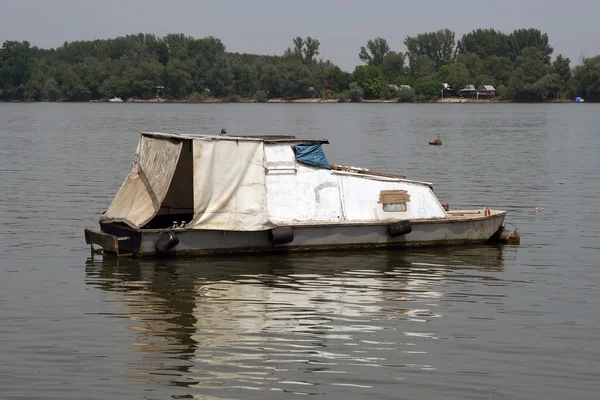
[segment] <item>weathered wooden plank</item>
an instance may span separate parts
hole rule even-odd
[[[390,203],[403,203],[410,202],[410,196],[406,190],[381,190],[379,199],[378,204]]]
[[[389,173],[380,172],[346,165],[332,164],[331,163],[330,167],[335,170],[346,172],[353,172],[359,174],[376,176],[402,179],[406,179],[406,176],[401,174]]]
[[[119,238],[116,236],[100,232],[95,231],[90,229],[84,229],[85,239],[86,243],[91,245],[95,244],[100,246],[106,251],[118,253],[119,251]]]

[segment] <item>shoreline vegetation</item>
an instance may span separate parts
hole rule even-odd
[[[143,33],[111,39],[67,42],[54,49],[43,49],[33,46],[29,42],[5,41],[0,49],[0,101],[48,101],[152,103],[339,103],[352,102],[375,103],[466,103],[547,102],[600,101],[600,56],[582,59],[581,64],[572,68],[570,60],[558,54],[553,60],[548,35],[536,29],[528,28],[505,33],[491,29],[477,29],[457,39],[453,31],[446,29],[405,37],[403,51],[392,51],[385,38],[370,39],[356,52],[362,63],[349,72],[320,57],[320,43],[318,39],[297,37],[281,55],[263,55],[227,52],[223,43],[216,37],[195,38],[181,34],[169,34],[163,37]]]
[[[226,104],[245,103],[274,104],[329,104],[350,103],[373,104],[405,104],[410,102],[401,102],[395,99],[363,99],[359,102],[353,102],[349,100],[345,100],[325,98],[299,98],[293,99],[275,98],[260,102],[253,98],[241,98],[233,101],[226,98],[207,98],[201,101],[193,101],[185,99],[160,99],[160,102],[156,99],[128,99],[125,103],[131,104],[132,103],[144,104],[148,103],[185,104]],[[513,103],[533,103],[531,102],[517,102],[509,100],[489,99],[452,98],[448,99],[433,99],[417,103],[411,102],[417,104],[422,103],[471,104],[490,104]],[[568,99],[551,99],[543,103],[555,103],[559,104],[572,103],[574,102]],[[108,98],[99,100],[93,100],[87,101],[93,103],[99,103],[108,102]]]
[[[151,99],[138,99],[130,98],[125,101],[119,102],[121,104],[237,104],[235,103],[244,104],[252,103],[263,104],[338,104],[342,103],[379,104],[437,104],[441,103],[450,104],[504,104],[508,103],[517,104],[522,104],[541,103],[539,102],[518,101],[495,99],[453,98],[435,99],[431,99],[420,102],[403,102],[396,99],[362,99],[357,102],[332,98],[274,98],[263,101],[258,101],[253,98],[242,98],[236,99],[207,97],[201,100],[153,98]],[[52,101],[44,100],[35,100],[28,99],[22,100],[3,101],[5,102],[22,103],[36,103],[43,102],[66,103],[109,103],[109,99],[97,99],[81,101],[61,100]],[[544,103],[562,104],[573,103],[573,100],[567,99],[550,99],[543,102]]]

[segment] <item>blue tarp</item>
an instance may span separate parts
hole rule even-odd
[[[297,145],[293,146],[294,153],[298,162],[315,167],[329,169],[331,169],[330,165],[327,160],[320,143],[315,142],[309,143]]]

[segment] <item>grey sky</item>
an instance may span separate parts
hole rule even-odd
[[[27,40],[40,47],[56,47],[67,41],[113,37],[141,32],[162,35],[169,33],[182,33],[196,37],[213,36],[220,38],[229,51],[269,54],[281,54],[296,36],[312,36],[321,40],[321,57],[331,61],[350,71],[360,62],[356,54],[368,39],[380,36],[386,38],[393,50],[404,51],[404,36],[445,28],[455,30],[457,37],[476,28],[493,28],[506,32],[519,28],[535,27],[548,33],[555,55],[559,53],[571,58],[573,63],[579,63],[582,55],[588,57],[600,54],[600,25],[597,21],[600,11],[600,0],[374,0],[368,1],[340,0],[56,0],[0,0],[0,42],[7,40]]]

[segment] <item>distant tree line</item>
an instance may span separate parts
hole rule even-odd
[[[161,37],[150,34],[140,34],[104,40],[66,42],[56,49],[40,49],[27,42],[5,41],[0,51],[0,100],[16,100],[81,101],[114,97],[150,99],[160,94],[165,98],[202,101],[208,97],[224,98],[234,102],[242,98],[255,98],[259,101],[275,98],[295,98],[329,96],[343,100],[358,101],[362,99],[397,99],[401,101],[422,101],[439,97],[443,82],[458,90],[469,84],[495,85],[500,98],[517,101],[540,101],[581,96],[590,101],[600,101],[600,56],[584,59],[582,64],[571,69],[570,60],[559,55],[552,59],[553,48],[549,44],[548,35],[536,29],[519,29],[507,34],[491,29],[477,29],[456,40],[454,31],[445,29],[406,37],[404,41],[406,52],[393,51],[384,38],[374,38],[361,47],[358,56],[364,63],[349,73],[330,62],[320,58],[320,41],[310,37],[293,39],[292,46],[277,56],[246,54],[227,52],[222,42],[214,36],[198,39],[180,34],[171,34]]]

